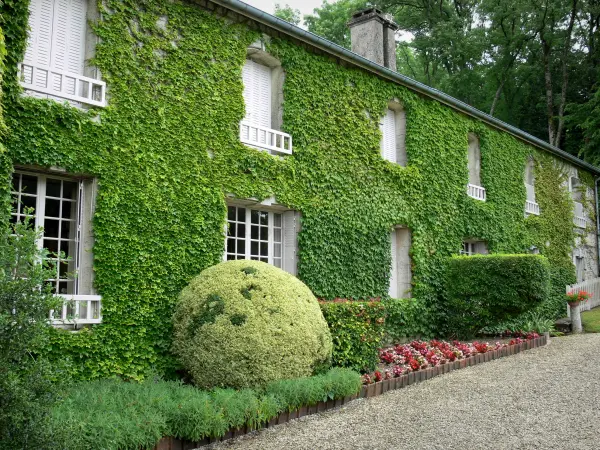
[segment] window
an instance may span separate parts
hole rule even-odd
[[[246,114],[240,125],[240,141],[255,147],[271,151],[275,153],[292,154],[292,140],[290,135],[277,130],[279,124],[273,123],[279,121],[279,101],[281,97],[277,92],[277,86],[273,86],[273,81],[282,79],[283,75],[280,67],[274,68],[247,58],[242,70],[242,80],[244,88],[243,95],[245,104]]]
[[[31,94],[40,97],[72,101],[77,106],[84,104],[99,106],[105,106],[105,83],[90,77],[84,76],[86,53],[86,38],[88,38],[87,19],[88,0],[31,0],[29,7],[29,36],[23,61],[19,66],[21,85]]]
[[[257,208],[238,206],[228,206],[228,227],[224,260],[231,260],[245,259],[262,261],[283,269],[295,275],[297,271],[297,235],[300,225],[299,213],[292,211],[283,211],[264,209],[257,204]]]
[[[526,191],[525,214],[526,216],[530,214],[539,215],[540,213],[539,205],[535,202],[535,191],[534,164],[535,164],[533,159],[529,159],[526,165],[525,170],[525,183]]]
[[[391,102],[380,124],[380,130],[382,134],[381,143],[381,154],[384,159],[393,163],[396,163],[402,166],[406,166],[407,162],[407,158],[405,146],[405,132],[406,122],[405,113],[399,103]]]
[[[391,267],[389,293],[390,297],[395,298],[405,298],[410,297],[412,273],[410,254],[411,240],[411,231],[407,228],[394,228],[391,233]]]
[[[23,221],[27,215],[31,213],[32,223],[36,228],[43,227],[43,234],[38,245],[50,252],[49,258],[56,263],[56,271],[53,277],[47,280],[55,294],[63,296],[68,300],[63,307],[63,311],[51,312],[51,319],[63,321],[77,321],[81,323],[96,323],[100,321],[100,297],[95,295],[93,287],[93,257],[91,251],[93,244],[93,236],[91,226],[91,218],[93,214],[94,180],[88,180],[56,176],[52,175],[18,171],[13,174],[12,187],[13,209],[10,222]]]
[[[582,201],[583,199],[583,189],[580,180],[575,176],[571,176],[569,179],[569,191],[574,203],[574,207],[573,211],[574,215],[574,225],[579,228],[586,228],[587,224],[587,221]]]
[[[460,253],[463,255],[470,256],[477,254],[488,254],[487,243],[484,241],[480,241],[470,240],[468,241],[464,241],[462,249]]]
[[[469,178],[467,190],[467,194],[471,197],[482,201],[486,201],[486,193],[485,188],[482,187],[480,175],[481,167],[481,157],[479,139],[475,134],[469,132],[468,139],[468,168]]]

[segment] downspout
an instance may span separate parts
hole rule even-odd
[[[600,177],[595,178],[595,202],[596,224],[596,233],[597,247],[597,251],[598,277],[600,277],[600,227],[599,204],[599,191],[598,182],[600,181]]]

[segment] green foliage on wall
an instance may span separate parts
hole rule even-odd
[[[75,376],[91,378],[115,374],[141,379],[151,368],[167,373],[177,367],[170,355],[170,319],[179,290],[203,269],[222,260],[226,194],[262,199],[274,195],[279,202],[302,212],[299,276],[318,297],[372,298],[388,294],[390,229],[399,223],[412,229],[413,295],[424,306],[422,335],[444,333],[443,270],[445,258],[458,251],[464,238],[484,239],[492,252],[523,252],[535,243],[552,262],[562,263],[564,250],[571,247],[573,235],[551,227],[550,216],[572,217],[569,203],[550,204],[561,183],[548,177],[548,186],[537,193],[543,213],[538,220],[524,219],[523,170],[531,148],[509,135],[490,128],[407,89],[355,69],[341,67],[327,57],[315,55],[285,39],[270,39],[268,51],[280,60],[285,71],[283,129],[294,137],[294,155],[280,158],[240,145],[237,125],[244,115],[241,74],[247,48],[260,35],[186,3],[163,0],[105,0],[99,3],[103,20],[93,26],[100,39],[94,61],[109,86],[109,107],[85,112],[50,101],[21,97],[15,69],[24,52],[27,1],[6,0],[0,7],[7,36],[6,118],[10,133],[5,141],[13,164],[63,167],[69,172],[97,176],[99,185],[94,222],[96,287],[103,298],[103,324],[77,334],[57,332],[51,349],[54,354],[73,359]],[[382,160],[379,149],[379,119],[392,99],[397,99],[406,110],[408,167],[404,168]],[[487,203],[467,198],[467,132],[477,132],[481,145],[482,185],[487,189]],[[7,204],[8,188],[2,188],[2,197]],[[537,245],[549,239],[550,247]]]

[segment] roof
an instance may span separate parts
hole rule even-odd
[[[237,13],[310,45],[356,66],[404,86],[425,96],[440,102],[454,109],[484,122],[493,127],[509,133],[527,143],[551,153],[600,177],[600,168],[590,164],[522,130],[477,109],[445,93],[375,63],[345,48],[292,24],[238,0],[210,0],[213,2]]]

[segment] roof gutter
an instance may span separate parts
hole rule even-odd
[[[600,175],[600,169],[536,137],[502,121],[438,90],[379,65],[332,42],[238,0],[210,0],[217,4],[295,38],[371,72],[407,87],[453,108],[463,113],[481,120],[494,127],[509,133],[525,142],[552,153],[574,164],[591,172],[596,175]]]

